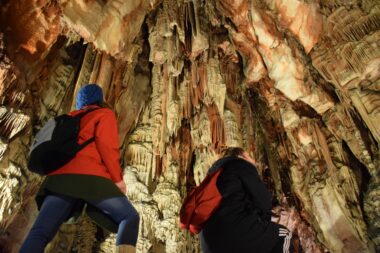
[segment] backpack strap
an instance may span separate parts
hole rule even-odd
[[[102,108],[97,107],[96,108],[92,108],[84,111],[85,112],[78,113],[80,114],[73,116],[75,117],[79,117],[80,119],[84,116],[91,112]],[[81,150],[87,146],[88,145],[95,140],[95,136],[91,138],[86,141],[80,145],[79,150]],[[96,127],[98,123],[97,122],[95,127]]]
[[[80,150],[87,146],[88,145],[95,140],[95,137],[93,137],[89,139],[80,145]]]

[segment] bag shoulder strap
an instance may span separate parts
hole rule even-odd
[[[95,140],[95,137],[93,137],[89,139],[80,145],[80,150],[87,146],[88,145]]]
[[[93,108],[83,111],[85,112],[78,113],[80,114],[73,116],[75,117],[79,117],[80,119],[84,116],[91,112],[102,108],[100,107],[95,107],[97,108]],[[88,145],[95,140],[95,136],[91,138],[86,141],[80,145],[80,150],[84,148]],[[97,126],[97,123],[96,124]]]

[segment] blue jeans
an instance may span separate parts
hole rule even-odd
[[[69,216],[73,207],[78,199],[65,196],[57,195],[50,195],[45,198],[39,214],[34,224],[20,249],[20,253],[43,253],[46,246],[53,238],[57,232],[60,226]],[[139,225],[139,216],[137,212],[130,202],[127,197],[117,197],[108,199],[100,201],[91,201],[90,204],[96,207],[112,217],[119,225],[117,236],[116,245],[127,244],[135,246],[137,241]]]

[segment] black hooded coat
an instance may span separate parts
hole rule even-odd
[[[272,198],[271,194],[266,188],[260,178],[255,167],[250,163],[242,159],[234,157],[227,157],[219,160],[211,167],[208,173],[223,168],[223,170],[217,180],[217,187],[222,196],[222,200],[219,208],[206,223],[201,233],[201,238],[202,248],[205,253],[248,253],[256,252],[261,253],[271,252],[280,239],[279,234],[279,228],[284,227],[270,221],[271,213]]]

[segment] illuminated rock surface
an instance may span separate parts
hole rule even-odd
[[[117,113],[123,164],[128,196],[142,215],[137,252],[201,252],[198,239],[178,229],[178,215],[182,200],[191,187],[199,183],[223,145],[243,146],[257,159],[259,173],[275,196],[274,220],[289,227],[298,239],[301,252],[359,253],[380,251],[380,152],[380,3],[371,0],[329,1],[274,0],[248,1],[213,0],[209,1],[140,0],[136,1],[108,0],[75,0],[65,1],[7,0],[0,3],[0,245],[2,252],[16,252],[37,213],[33,198],[42,179],[26,170],[26,159],[30,143],[37,129],[52,116],[69,111],[74,107],[73,95],[85,83],[97,83],[103,87],[106,99]],[[115,235],[102,230],[84,216],[76,223],[63,225],[46,252],[113,252]]]

